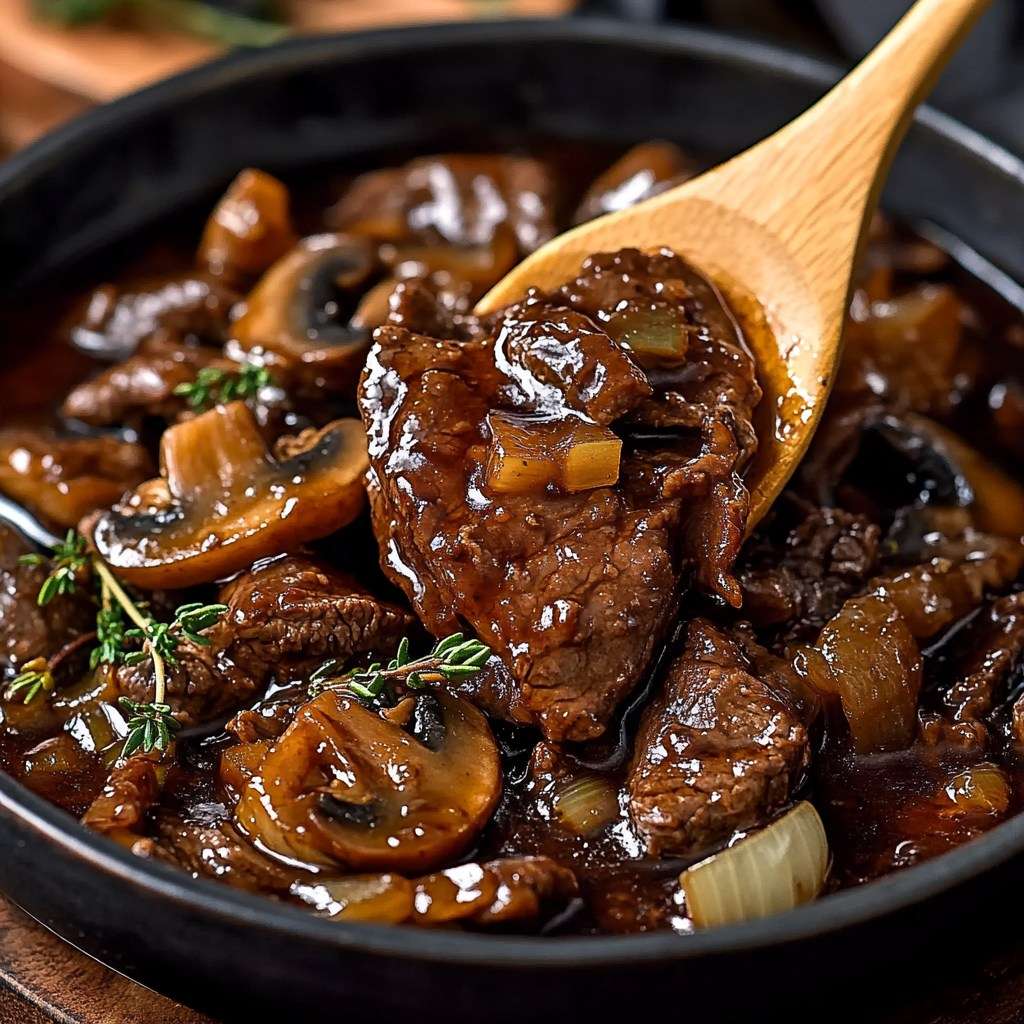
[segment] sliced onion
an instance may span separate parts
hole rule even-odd
[[[735,845],[687,869],[680,876],[688,913],[697,927],[711,927],[770,916],[814,899],[822,889],[828,869],[829,850],[824,828],[816,809],[805,800],[761,831],[742,840]]]
[[[619,817],[620,811],[617,789],[605,778],[588,773],[571,779],[557,790],[552,801],[556,813],[563,824],[576,834],[582,836],[592,835]]]
[[[948,815],[957,816],[964,814],[1004,815],[1009,807],[1011,795],[1009,782],[1004,771],[994,764],[984,763],[966,769],[948,782],[944,788],[945,795],[950,799],[951,807],[944,812]]]
[[[863,754],[903,749],[910,745],[915,727],[917,703],[922,677],[922,660],[917,642],[895,603],[873,594],[847,600],[839,612],[823,629],[814,648],[801,651],[795,663],[797,670],[820,692],[838,694],[856,751]]]
[[[400,875],[385,873],[377,875],[356,875],[330,879],[312,884],[296,882],[291,887],[291,894],[297,897],[321,914],[334,919],[365,921],[396,924],[405,920],[413,913],[413,884]]]

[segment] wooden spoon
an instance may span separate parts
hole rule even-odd
[[[574,277],[586,255],[631,247],[650,250],[667,245],[716,282],[740,317],[757,361],[769,415],[759,431],[760,450],[746,477],[752,498],[748,531],[762,518],[799,463],[820,420],[836,371],[855,263],[892,157],[916,107],[989,0],[919,0],[877,47],[823,99],[783,129],[712,171],[631,208],[598,218],[554,239],[517,266],[479,302],[478,312],[488,312],[521,298],[530,285],[549,290]]]

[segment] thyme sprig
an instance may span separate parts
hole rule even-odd
[[[99,582],[100,605],[97,611],[95,632],[72,642],[65,651],[88,642],[96,642],[89,656],[90,668],[119,664],[136,665],[149,660],[153,665],[154,701],[142,704],[122,697],[119,703],[128,716],[123,758],[140,749],[146,752],[166,750],[178,725],[166,700],[166,666],[178,664],[179,644],[186,639],[200,646],[209,646],[210,640],[201,634],[227,611],[226,604],[191,602],[177,607],[171,622],[160,622],[149,615],[144,605],[131,597],[101,558],[87,552],[86,540],[71,529],[63,541],[54,546],[52,558],[34,554],[21,557],[25,565],[50,565],[52,569],[42,584],[36,601],[43,606],[60,594],[74,593],[83,570],[90,566]],[[24,704],[54,689],[54,661],[40,658],[27,663],[4,691],[8,699],[23,695]]]
[[[20,673],[10,682],[5,691],[5,699],[12,700],[19,698],[25,706],[29,704],[41,693],[50,693],[54,688],[55,684],[54,677],[47,659],[42,657],[37,657],[25,663]]]
[[[173,390],[174,394],[185,399],[191,409],[200,411],[217,404],[221,404],[236,400],[245,400],[257,397],[262,389],[275,385],[268,368],[251,363],[243,363],[236,372],[213,367],[202,367],[193,381],[180,383]]]
[[[42,606],[49,604],[55,597],[75,592],[81,575],[90,562],[90,557],[87,553],[85,541],[75,530],[69,529],[64,539],[53,546],[51,559],[36,553],[22,555],[19,559],[19,563],[27,566],[41,566],[49,564],[51,568],[37,595],[37,605]]]
[[[128,732],[122,751],[122,757],[126,759],[139,750],[147,754],[155,750],[162,752],[170,745],[173,733],[180,728],[180,724],[172,715],[170,705],[159,702],[138,703],[126,697],[120,697],[118,703],[128,717],[126,721]]]
[[[395,657],[385,665],[376,661],[366,668],[338,674],[339,665],[335,659],[326,662],[310,676],[308,689],[311,696],[333,689],[346,689],[361,699],[369,701],[376,700],[389,688],[418,689],[432,683],[462,680],[478,673],[491,655],[491,648],[477,639],[466,639],[462,633],[455,633],[438,642],[430,653],[417,659],[409,660],[410,643],[407,637],[400,641]]]

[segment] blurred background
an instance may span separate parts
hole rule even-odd
[[[779,41],[847,64],[868,49],[909,5],[909,0],[0,0],[0,159],[74,114],[240,45],[265,45],[290,34],[347,30],[444,19],[602,15],[638,21],[707,24],[745,35]],[[934,96],[935,103],[1015,150],[1024,154],[1024,0],[998,0],[955,60]]]

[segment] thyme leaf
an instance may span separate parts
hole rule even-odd
[[[52,568],[38,592],[37,603],[41,607],[49,604],[55,597],[76,592],[80,574],[89,564],[90,558],[87,553],[85,539],[73,529],[69,529],[64,539],[55,545],[50,559],[36,553],[23,555],[19,559],[19,564],[30,566],[42,566],[49,564]]]
[[[31,703],[40,693],[48,693],[52,691],[55,685],[54,678],[47,659],[39,657],[26,663],[20,673],[10,682],[5,691],[4,695],[7,700],[21,699],[22,703],[26,705]]]
[[[237,400],[247,400],[257,397],[263,389],[275,385],[268,368],[251,363],[243,363],[236,372],[214,367],[202,367],[197,373],[193,381],[180,383],[173,390],[174,394],[185,399],[190,408],[196,411],[204,410],[215,405]]]
[[[378,700],[387,689],[418,689],[432,683],[463,680],[478,673],[492,654],[491,649],[478,639],[466,639],[462,633],[455,633],[438,642],[430,653],[410,661],[408,637],[400,641],[395,656],[385,665],[377,661],[364,669],[353,670],[338,674],[339,664],[333,660],[324,663],[310,677],[308,691],[311,696],[333,689],[346,689],[361,699],[368,701]]]
[[[126,714],[128,731],[122,751],[122,757],[126,759],[136,752],[149,753],[155,750],[162,753],[170,746],[173,733],[180,728],[180,723],[173,718],[169,704],[155,701],[144,703],[136,702],[126,697],[121,697],[117,703]]]

